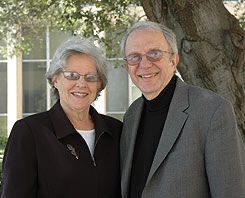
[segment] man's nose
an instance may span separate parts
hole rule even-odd
[[[139,64],[139,67],[146,69],[152,66],[152,62],[147,59],[146,55],[145,55],[141,57],[141,60]]]

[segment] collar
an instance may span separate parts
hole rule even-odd
[[[177,77],[178,76],[174,75],[168,84],[161,92],[157,97],[151,100],[147,100],[143,95],[143,97],[145,104],[146,109],[149,111],[157,111],[161,109],[168,108],[172,99],[176,84],[177,78]]]
[[[90,114],[95,125],[95,130],[96,134],[95,137],[96,141],[97,139],[101,134],[106,133],[112,136],[114,136],[115,132],[114,134],[110,129],[110,126],[108,126],[108,122],[105,119],[105,115],[99,114],[93,106],[90,106],[89,114]]]
[[[69,135],[73,134],[77,134],[77,132],[76,130],[66,115],[63,109],[60,104],[60,100],[58,100],[52,108],[48,111],[51,119],[56,137],[59,139],[66,137]],[[96,139],[102,134],[105,132],[113,136],[112,132],[109,130],[107,125],[105,121],[104,120],[102,115],[98,113],[94,107],[90,106],[90,108],[89,112],[94,122],[95,126],[96,135]]]

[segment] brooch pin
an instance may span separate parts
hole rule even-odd
[[[75,156],[76,159],[79,159],[78,155],[75,150],[75,149],[72,145],[68,144],[67,143],[67,148],[70,150],[72,155]]]

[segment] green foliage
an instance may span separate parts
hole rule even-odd
[[[4,154],[3,153],[4,148],[5,149],[7,142],[8,138],[4,136],[0,136],[0,155]]]
[[[244,30],[245,28],[245,1],[243,0],[238,0],[234,2],[233,1],[229,1],[223,0],[224,5],[225,4],[229,4],[227,3],[233,4],[234,10],[234,15],[238,20],[240,24],[240,25]]]
[[[245,6],[245,2],[242,0],[238,2],[235,6],[235,16],[237,17],[242,28],[245,29],[245,8],[244,10]]]
[[[2,163],[4,151],[5,147],[7,143],[7,137],[1,136],[0,137],[0,185],[1,187],[2,175]]]
[[[4,56],[22,53],[28,53],[32,46],[32,38],[38,39],[39,32],[45,27],[49,26],[53,28],[57,28],[64,31],[70,31],[74,34],[78,34],[87,37],[93,37],[98,40],[103,42],[110,49],[114,49],[111,45],[111,41],[107,39],[106,34],[111,32],[115,32],[116,28],[122,31],[135,20],[136,15],[131,12],[131,4],[139,4],[137,0],[58,0],[60,1],[52,0],[4,0],[0,2],[0,19],[1,23],[0,28],[0,37],[5,45],[8,43],[8,51],[6,46],[0,47],[0,53],[4,55]]]
[[[3,136],[7,136],[7,116],[0,116],[0,137]],[[1,141],[0,143],[1,145]]]

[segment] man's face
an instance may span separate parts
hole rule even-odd
[[[142,92],[145,97],[149,100],[151,100],[158,96],[160,92],[164,89],[171,79],[174,74],[175,70],[177,64],[179,59],[177,54],[172,54],[169,50],[168,44],[165,38],[161,32],[156,32],[148,30],[136,30],[130,34],[126,42],[125,51],[126,56],[133,54],[139,54],[143,55],[141,61],[137,64],[132,66],[126,63],[125,66],[133,82]],[[152,62],[148,60],[145,54],[152,50],[159,50],[164,51],[163,56],[160,60]],[[169,51],[171,53],[165,53]]]

